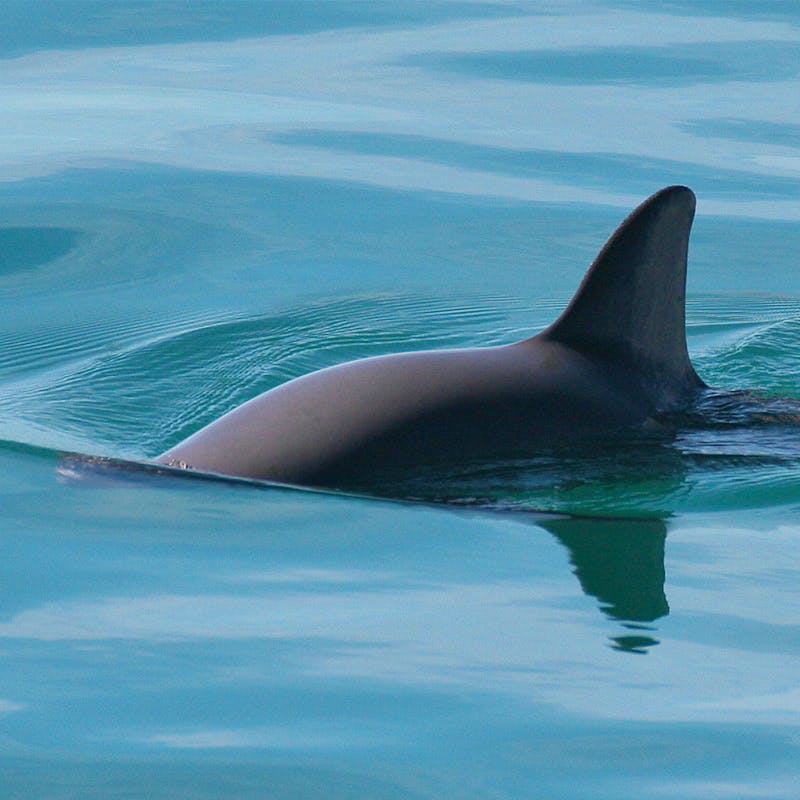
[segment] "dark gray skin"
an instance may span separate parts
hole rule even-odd
[[[690,189],[677,186],[665,188],[645,201],[618,227],[588,271],[572,301],[552,325],[536,336],[500,347],[399,353],[364,359],[335,366],[294,379],[244,403],[159,456],[156,462],[207,472],[305,485],[346,488],[384,470],[413,470],[431,464],[522,455],[550,440],[643,424],[653,415],[684,408],[704,386],[692,367],[686,347],[684,310],[688,242],[696,201]]]

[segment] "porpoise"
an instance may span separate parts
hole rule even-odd
[[[695,196],[687,187],[673,186],[658,191],[633,211],[617,228],[590,267],[573,298],[555,322],[537,335],[511,344],[479,348],[406,352],[359,359],[303,375],[258,395],[197,431],[156,458],[157,463],[212,473],[318,487],[345,488],[379,473],[416,470],[432,464],[522,456],[553,440],[645,424],[654,416],[686,407],[705,386],[690,362],[685,337],[685,292],[688,242],[695,209]]]

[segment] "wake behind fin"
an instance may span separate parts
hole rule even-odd
[[[591,265],[575,295],[558,319],[540,335],[596,357],[616,361],[635,373],[659,410],[673,406],[704,385],[690,362],[685,336],[685,295],[688,243],[696,202],[692,191],[682,186],[670,186],[654,194],[633,211],[617,228]]]

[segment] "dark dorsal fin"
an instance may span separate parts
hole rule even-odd
[[[703,384],[689,361],[685,333],[685,288],[689,236],[695,209],[695,195],[684,186],[673,186],[661,190],[646,200],[623,221],[597,256],[568,306],[556,321],[544,332],[543,336],[604,359],[612,359],[637,372],[644,388],[658,407],[667,408]]]

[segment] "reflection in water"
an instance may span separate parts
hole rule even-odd
[[[611,637],[614,649],[639,653],[660,642],[646,633],[653,630],[648,624],[670,613],[664,589],[665,579],[664,557],[667,526],[662,519],[597,519],[577,517],[549,517],[535,512],[532,522],[550,533],[568,550],[572,566],[584,593],[598,599],[601,610],[609,617],[637,633]],[[266,482],[210,475],[137,462],[72,454],[64,454],[57,467],[60,480],[96,487],[129,485],[144,488],[153,480],[212,480],[270,490],[277,487]],[[525,512],[511,514],[515,520],[525,519]]]
[[[540,524],[555,535],[570,551],[570,559],[584,591],[601,601],[603,611],[613,618],[633,622],[651,622],[667,614],[669,609],[664,593],[664,547],[667,527],[662,520],[593,520],[561,518]]]
[[[560,518],[538,522],[541,526],[550,532],[569,550],[571,563],[585,593],[598,598],[602,610],[611,618],[619,620],[628,627],[650,629],[641,625],[669,614],[669,608],[664,591],[665,574],[664,561],[666,526],[662,520],[655,519],[637,520],[593,520],[577,518]],[[643,653],[646,648],[659,643],[656,639],[643,633],[612,637],[615,649]]]
[[[462,469],[421,470],[411,478],[371,487],[373,494],[499,511],[512,512],[518,519],[536,508],[555,508],[582,516],[536,519],[536,524],[553,534],[569,551],[571,564],[584,592],[597,599],[603,612],[629,630],[611,638],[613,649],[640,654],[659,643],[651,623],[670,613],[665,591],[664,555],[667,526],[662,516],[685,502],[691,493],[700,496],[704,485],[694,485],[702,469],[705,482],[716,491],[741,491],[743,475],[759,465],[752,478],[762,485],[748,490],[746,500],[758,502],[758,489],[775,502],[777,477],[791,477],[791,491],[796,498],[796,467],[800,444],[800,402],[791,398],[769,398],[746,392],[707,391],[689,411],[665,420],[662,428],[554,448],[527,461],[461,465]],[[152,468],[144,465],[74,456],[58,469],[62,477],[92,478],[93,484],[107,472],[146,477]],[[168,471],[180,478],[204,477],[185,472]],[[606,514],[613,518],[588,518],[592,514]],[[625,516],[650,511],[644,518]],[[661,501],[662,517],[654,514]]]

